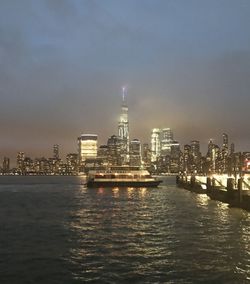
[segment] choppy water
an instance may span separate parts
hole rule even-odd
[[[204,195],[198,195],[175,187],[175,178],[166,178],[163,185],[157,189],[87,189],[83,186],[84,181],[77,177],[0,177],[0,283],[26,283],[173,283],[250,283],[250,214],[240,209],[229,208],[220,202],[212,201]]]

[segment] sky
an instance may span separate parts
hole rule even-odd
[[[214,139],[217,144],[221,145],[223,132],[228,133],[230,142],[234,142],[238,151],[250,150],[250,21],[250,0],[40,0],[0,0],[0,159],[8,155],[15,162],[17,151],[23,151],[30,157],[51,157],[53,144],[59,144],[62,156],[68,153],[77,151],[77,138],[82,133],[93,133],[98,134],[99,145],[106,142],[109,136],[116,134],[122,96],[122,87],[126,86],[128,91],[127,100],[129,110],[130,138],[138,138],[143,142],[149,142],[151,129],[169,127],[173,129],[175,139],[183,145],[193,140],[200,140],[204,152],[210,138]]]

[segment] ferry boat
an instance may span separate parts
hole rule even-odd
[[[157,187],[162,181],[155,178],[150,175],[148,171],[144,169],[140,169],[139,167],[128,167],[123,166],[119,167],[112,167],[107,170],[102,170],[90,171],[87,178],[87,187],[93,188],[94,187]]]

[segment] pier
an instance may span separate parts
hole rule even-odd
[[[244,209],[250,212],[250,173],[247,174],[230,176],[225,174],[223,175],[216,174],[208,176],[190,175],[181,174],[176,177],[176,182],[179,187],[184,188],[190,191],[194,192],[198,194],[207,194],[211,199],[223,202],[228,204],[232,207],[236,207]]]

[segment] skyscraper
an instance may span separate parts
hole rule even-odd
[[[173,141],[173,133],[171,129],[169,128],[163,128],[161,131],[161,155],[163,156],[170,155],[171,151],[171,145]]]
[[[133,166],[141,166],[141,142],[137,139],[133,139],[130,143],[130,165]]]
[[[200,146],[200,142],[196,140],[192,140],[194,141],[191,141],[191,152],[192,160],[191,158],[192,166],[192,170],[197,172],[197,171],[199,172],[201,168],[201,159]]]
[[[228,140],[228,135],[224,133],[223,134],[223,144],[222,148],[227,154],[228,152],[228,147],[229,149]]]
[[[156,162],[160,155],[161,149],[160,136],[161,130],[158,128],[153,128],[151,134],[151,162]]]
[[[235,144],[233,143],[231,143],[230,150],[230,155],[233,155],[235,151]]]
[[[100,145],[100,146],[97,151],[97,156],[99,160],[100,160],[103,165],[107,165],[108,163],[108,157],[109,153],[108,150],[108,146],[106,145]]]
[[[210,159],[212,159],[212,149],[214,148],[214,144],[212,139],[210,139],[208,144],[208,148],[207,157]]]
[[[80,164],[84,162],[85,162],[86,159],[90,159],[98,157],[97,156],[97,140],[98,136],[95,134],[82,134],[78,139],[78,148],[79,160]]]
[[[185,146],[184,144],[183,160],[184,165],[183,170],[186,172],[190,172],[191,162],[190,164],[191,156],[191,146],[187,144]]]
[[[56,143],[53,147],[53,158],[57,160],[59,160],[59,145],[57,144]]]
[[[76,153],[69,153],[69,155],[68,153],[66,157],[67,165],[67,173],[70,174],[76,174],[78,170],[78,154]]]
[[[171,142],[173,139],[173,131],[169,128],[163,128],[162,131],[162,141]]]
[[[194,163],[196,164],[199,160],[201,156],[200,149],[200,142],[196,140],[192,140],[194,141],[191,141],[191,153],[193,160]]]
[[[4,157],[3,162],[3,173],[8,173],[10,169],[10,159],[8,157]]]
[[[180,143],[178,141],[174,141],[174,139],[171,143],[171,149],[170,158],[171,158],[170,165],[170,172],[175,173],[177,173],[179,171],[180,165],[180,153],[181,155],[180,147]]]
[[[20,174],[23,174],[24,170],[24,162],[25,156],[24,152],[18,152],[17,157],[17,169]]]
[[[108,155],[107,159],[109,164],[111,165],[120,166],[123,164],[123,160],[124,158],[122,155],[123,142],[121,138],[119,136],[113,135],[108,139],[107,144],[107,151]]]
[[[150,145],[148,143],[144,143],[142,146],[142,159],[144,166],[149,166],[151,162],[151,152]]]
[[[226,173],[228,169],[228,162],[229,150],[228,135],[224,133],[223,134],[223,142],[221,154],[222,163],[221,167],[221,171],[224,173]]]
[[[119,119],[118,128],[118,135],[120,138],[122,142],[122,149],[121,153],[123,161],[123,163],[127,164],[129,161],[129,130],[128,111],[128,107],[125,100],[126,90],[124,86],[122,90],[123,92],[123,97],[122,101],[121,114]]]

